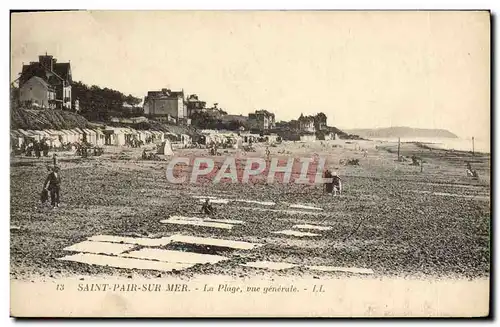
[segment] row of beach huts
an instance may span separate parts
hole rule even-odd
[[[132,128],[114,127],[107,127],[105,128],[78,128],[63,130],[46,129],[40,130],[11,129],[10,135],[12,148],[19,148],[24,144],[28,144],[34,141],[40,141],[45,140],[50,147],[57,148],[67,144],[86,142],[96,146],[112,145],[113,146],[124,146],[134,141],[142,141],[143,144],[162,142],[167,138],[173,141],[190,142],[191,138],[187,135],[181,136],[168,132],[145,130],[136,130]]]
[[[35,141],[39,142],[43,140],[52,148],[59,148],[65,145],[70,144],[86,142],[99,147],[106,145],[115,146],[120,146],[131,145],[138,142],[143,144],[160,143],[167,139],[171,142],[174,147],[181,147],[188,146],[192,143],[207,145],[215,143],[232,143],[236,144],[238,139],[239,142],[248,144],[260,142],[272,143],[281,142],[282,138],[278,134],[272,133],[267,135],[263,135],[246,131],[242,132],[238,132],[215,130],[200,130],[198,133],[189,135],[181,133],[177,134],[168,132],[149,130],[138,130],[128,127],[116,127],[107,126],[96,128],[78,128],[62,130],[47,129],[39,130],[11,129],[11,148],[22,148],[22,144],[27,145]],[[307,142],[316,140],[315,135],[301,135],[299,140]]]

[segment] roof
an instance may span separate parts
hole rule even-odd
[[[182,91],[173,91],[169,89],[162,89],[164,90],[156,91],[148,91],[147,96],[147,97],[154,98],[162,97],[173,98],[184,97],[184,92]]]
[[[83,134],[83,132],[78,129],[74,128],[76,129],[71,129],[70,131],[75,134]]]
[[[298,121],[306,121],[311,122],[309,121],[314,121],[314,116],[304,116],[302,113],[301,115],[298,119]]]
[[[31,62],[31,63],[22,67],[21,76],[19,80],[21,85],[29,80],[32,76],[36,76],[41,78],[49,83],[54,84],[58,82],[58,80],[64,80],[72,82],[71,73],[71,67],[70,63],[53,63],[53,69],[52,71],[44,66],[39,62]],[[54,75],[50,77],[47,76],[47,73],[51,73]]]
[[[11,130],[10,132],[11,136],[16,137],[24,137],[24,135],[20,132],[16,130]]]
[[[48,89],[53,89],[53,87],[46,81],[42,78],[38,76],[33,76],[26,81],[27,82],[33,80],[38,82]]]
[[[40,135],[47,137],[48,137],[52,136],[47,132],[43,130],[36,130],[35,132]]]
[[[111,131],[116,134],[120,133],[121,134],[137,134],[137,131],[133,129],[129,128],[119,127],[115,127],[107,126],[105,130],[105,131],[109,133]]]
[[[69,80],[71,83],[71,70],[70,63],[56,63],[53,65],[53,69],[55,73],[61,77],[66,80]]]
[[[50,129],[49,129],[45,131],[52,135],[63,135],[65,134],[61,131]]]
[[[32,135],[26,131],[22,129],[18,129],[19,132],[26,137],[30,137]]]

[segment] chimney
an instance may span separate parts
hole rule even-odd
[[[48,70],[53,71],[53,56],[49,55],[45,54],[47,55],[40,55],[39,58],[39,63]]]

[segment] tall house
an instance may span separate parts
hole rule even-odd
[[[314,116],[305,116],[302,114],[301,114],[298,120],[299,126],[299,130],[303,132],[313,133],[316,132],[315,121]]]
[[[206,102],[204,101],[199,100],[198,96],[196,94],[192,94],[187,97],[186,103],[187,111],[188,118],[189,116],[190,118],[193,113],[198,112],[206,111]]]
[[[24,103],[29,102],[40,107],[48,108],[71,109],[72,105],[71,86],[72,82],[71,63],[57,63],[57,60],[51,55],[39,55],[39,62],[31,62],[27,65],[23,65],[19,82],[19,100]]]
[[[318,131],[326,130],[327,128],[327,118],[325,114],[321,113],[318,114],[314,116],[314,121],[315,129]]]
[[[188,118],[187,107],[184,100],[184,91],[173,91],[169,89],[163,89],[160,91],[149,91],[144,100],[144,104],[143,106],[145,115],[155,118],[161,121],[168,121],[174,119],[177,123],[180,120]]]
[[[275,115],[272,113],[266,110],[256,110],[255,112],[248,115],[249,123],[251,127],[261,130],[266,130],[275,128]]]

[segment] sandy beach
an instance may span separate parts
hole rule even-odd
[[[146,161],[140,159],[141,149],[107,147],[103,156],[82,159],[68,154],[59,154],[62,180],[61,207],[54,209],[39,204],[39,193],[51,158],[39,159],[14,156],[11,161],[11,278],[27,281],[42,276],[58,278],[83,275],[120,276],[138,275],[143,277],[176,276],[194,276],[202,274],[219,274],[235,277],[267,275],[290,276],[346,276],[350,272],[311,270],[308,266],[347,267],[372,270],[374,276],[388,276],[428,278],[447,277],[463,279],[488,277],[490,269],[490,155],[425,149],[415,144],[401,144],[401,155],[410,157],[413,153],[424,159],[423,171],[407,162],[396,162],[397,144],[366,141],[340,141],[301,143],[287,142],[271,148],[271,156],[321,156],[326,158],[326,166],[341,175],[343,183],[343,195],[335,197],[324,194],[321,185],[273,184],[258,183],[248,184],[234,183],[170,184],[165,177],[167,161]],[[168,237],[176,234],[255,243],[264,245],[250,250],[174,242],[160,248],[223,256],[231,259],[211,264],[197,264],[189,268],[167,272],[144,269],[125,269],[60,260],[73,253],[63,249],[97,235],[155,238]],[[240,221],[230,229],[161,222],[173,216],[198,217],[204,196],[211,196],[217,209],[216,221]],[[256,152],[227,151],[213,160],[221,163],[228,156],[236,155],[241,158],[264,157],[265,146],[256,144]],[[251,267],[244,264],[261,261],[291,264],[290,269],[278,270]],[[174,149],[175,156],[208,156],[206,149]],[[465,161],[471,161],[479,174],[479,181],[466,177]],[[339,164],[340,159],[359,159],[359,166],[347,166]],[[291,230],[306,234],[300,235],[275,232]],[[367,149],[366,158],[359,149]]]

